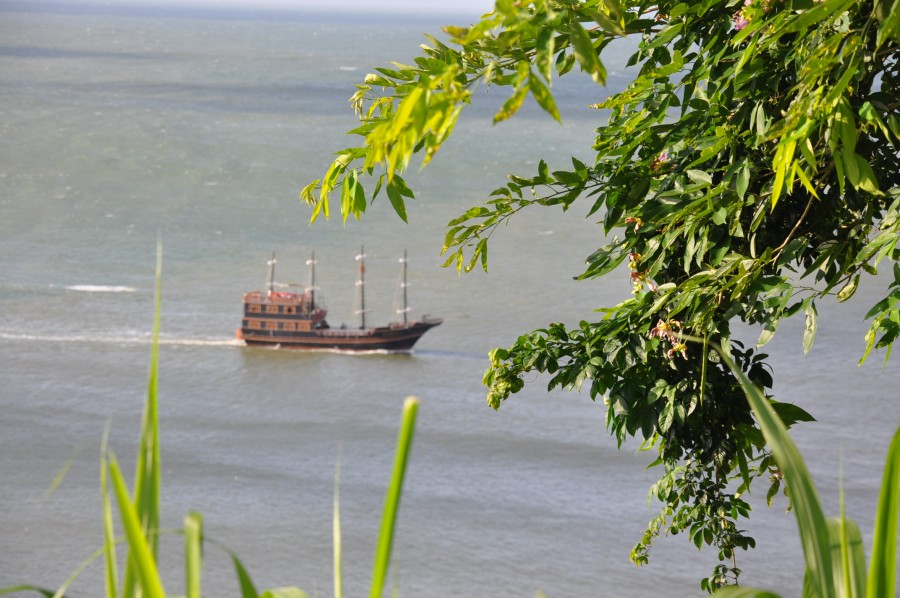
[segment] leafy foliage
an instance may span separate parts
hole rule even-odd
[[[703,584],[710,592],[740,575],[733,556],[754,544],[737,523],[750,509],[740,497],[757,477],[770,478],[769,500],[784,483],[734,375],[722,362],[729,357],[758,388],[771,389],[772,375],[759,349],[774,336],[782,319],[802,312],[806,321],[803,350],[811,350],[817,329],[817,302],[829,297],[850,300],[864,274],[875,274],[883,261],[893,265],[894,281],[871,311],[863,362],[874,348],[889,351],[900,332],[900,111],[900,7],[895,0],[702,0],[697,2],[594,0],[498,0],[494,10],[469,27],[447,27],[448,44],[431,37],[414,65],[395,64],[367,77],[350,100],[360,117],[361,146],[341,150],[323,178],[302,189],[301,196],[313,206],[312,219],[329,214],[329,193],[340,188],[342,215],[360,217],[368,205],[361,181],[368,175],[377,179],[372,198],[384,187],[397,214],[406,221],[405,200],[415,197],[400,175],[418,153],[426,165],[437,152],[479,86],[506,86],[512,91],[494,116],[497,123],[513,116],[529,94],[554,119],[562,118],[551,93],[552,80],[578,67],[600,85],[605,82],[604,51],[617,36],[638,36],[641,42],[629,61],[636,75],[628,87],[595,105],[610,116],[596,131],[593,164],[573,159],[571,169],[551,172],[543,160],[532,175],[514,175],[485,202],[450,222],[442,250],[459,271],[487,266],[488,240],[495,230],[521,210],[535,206],[568,206],[586,199],[613,241],[588,255],[582,280],[614,274],[627,262],[635,293],[614,307],[600,306],[601,319],[570,329],[556,323],[521,336],[511,348],[493,350],[485,377],[489,404],[495,408],[523,386],[528,371],[550,374],[550,388],[586,388],[608,405],[607,424],[620,443],[632,435],[657,450],[664,475],[651,491],[664,505],[631,555],[636,564],[646,563],[651,540],[662,532],[686,532],[696,545],[714,545],[722,562]],[[746,348],[731,339],[735,321],[760,327],[758,346]],[[786,426],[812,418],[796,406],[772,402]],[[681,333],[704,340],[697,348],[683,344]],[[708,349],[713,344],[724,347],[728,355]]]

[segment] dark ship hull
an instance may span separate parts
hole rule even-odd
[[[431,318],[406,324],[393,324],[387,326],[363,329],[340,328],[334,329],[328,328],[305,331],[288,331],[275,329],[267,330],[255,330],[244,327],[239,330],[239,337],[249,346],[265,346],[301,350],[325,350],[359,352],[409,352],[425,332],[431,328],[440,324],[441,320]]]
[[[442,323],[442,319],[425,317],[419,320],[407,321],[406,294],[406,255],[401,261],[403,265],[403,321],[375,327],[365,327],[364,310],[360,310],[363,316],[361,326],[332,328],[325,319],[327,311],[317,300],[315,282],[315,256],[308,262],[311,266],[312,280],[310,287],[300,292],[276,292],[274,278],[274,254],[270,263],[269,288],[267,292],[256,291],[243,294],[243,316],[241,328],[237,330],[237,337],[248,345],[301,350],[324,350],[354,352],[409,352],[425,332]],[[360,276],[358,281],[364,309],[363,283],[365,270],[362,251],[357,258],[360,263]]]

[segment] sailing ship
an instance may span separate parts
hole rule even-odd
[[[305,350],[325,350],[355,352],[410,352],[421,336],[431,328],[442,323],[442,319],[425,316],[418,320],[410,320],[407,302],[407,256],[405,251],[401,262],[402,309],[397,310],[403,319],[383,326],[367,327],[365,316],[365,255],[362,249],[356,259],[359,263],[357,284],[361,305],[359,326],[331,327],[326,320],[327,310],[317,298],[315,282],[315,252],[307,263],[310,267],[310,286],[298,292],[277,290],[274,276],[275,254],[269,262],[268,291],[254,291],[243,294],[243,316],[241,328],[237,330],[237,337],[249,345]]]

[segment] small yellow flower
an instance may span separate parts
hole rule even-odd
[[[686,344],[682,343],[676,343],[667,353],[667,357],[670,359],[674,358],[676,354],[680,354],[682,358],[687,359],[687,348]]]

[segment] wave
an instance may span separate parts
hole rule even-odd
[[[71,285],[64,288],[74,291],[83,292],[108,293],[132,293],[138,291],[135,288],[126,286],[91,285]]]
[[[87,335],[83,334],[75,335],[64,335],[36,334],[0,331],[0,339],[14,341],[53,343],[85,343],[123,345],[150,345],[152,340],[150,336],[127,336]],[[235,338],[170,338],[162,337],[158,340],[160,345],[181,346],[243,346],[243,342]]]
[[[176,339],[168,339],[162,338],[158,341],[160,345],[173,345],[196,346],[244,346],[244,342],[235,338],[215,339],[192,339],[188,338]],[[149,343],[149,338],[146,342]]]

